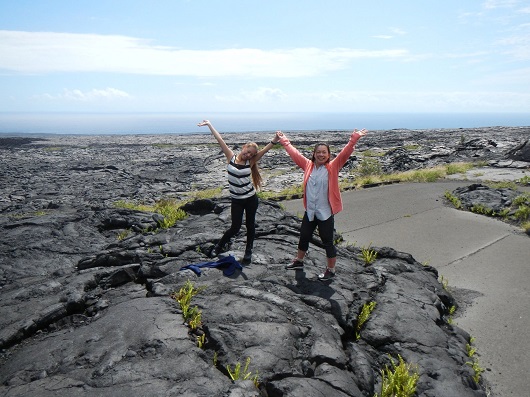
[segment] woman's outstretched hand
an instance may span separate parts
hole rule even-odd
[[[365,136],[366,134],[367,136],[368,130],[364,129],[360,130],[354,129],[354,132],[353,130],[352,135],[356,133],[361,137]]]
[[[280,139],[285,137],[285,136],[282,131],[276,131],[276,137],[277,139],[276,141],[277,143]]]
[[[210,121],[208,120],[204,120],[196,125],[201,126],[211,125]]]

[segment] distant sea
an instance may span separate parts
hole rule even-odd
[[[468,128],[500,126],[513,127],[530,126],[530,113],[210,113],[206,114],[192,113],[12,113],[0,112],[0,135],[25,135],[56,134],[79,135],[140,134],[186,134],[209,133],[206,127],[197,127],[197,123],[207,117],[220,132],[257,132],[281,130],[286,131],[307,131],[346,130],[366,128],[370,130],[414,129],[445,129]]]

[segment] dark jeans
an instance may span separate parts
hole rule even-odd
[[[246,199],[231,199],[231,218],[232,222],[231,226],[224,234],[218,244],[221,248],[234,236],[238,233],[242,226],[243,214],[245,212],[247,235],[246,250],[252,250],[255,237],[255,220],[259,202],[257,195],[254,195]]]
[[[324,221],[319,220],[315,217],[313,221],[308,220],[307,213],[304,213],[301,227],[299,243],[298,244],[298,249],[306,253],[309,247],[309,243],[316,228],[318,227],[319,235],[326,251],[327,258],[332,258],[336,257],[336,249],[333,241],[334,233],[334,215]]]

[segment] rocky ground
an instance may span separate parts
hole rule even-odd
[[[189,192],[225,186],[225,160],[210,135],[0,137],[0,225],[2,236],[0,244],[0,393],[6,396],[156,396],[371,396],[380,389],[382,368],[401,357],[419,370],[418,396],[486,396],[487,383],[474,381],[467,348],[471,341],[467,332],[451,324],[450,309],[458,304],[439,282],[436,269],[420,264],[408,254],[378,247],[375,263],[367,264],[361,249],[344,244],[339,249],[340,276],[329,285],[314,280],[326,258],[316,237],[304,271],[287,272],[283,269],[295,252],[300,219],[283,211],[278,203],[261,200],[258,216],[258,234],[253,261],[228,277],[219,268],[204,268],[200,276],[182,266],[210,261],[205,254],[220,237],[229,219],[229,202],[226,198],[194,201],[183,208],[189,216],[169,229],[158,228],[159,214],[115,207],[119,200],[150,204],[164,198],[187,199]],[[408,130],[376,131],[363,138],[341,174],[345,179],[360,163],[364,151],[375,152],[384,171],[415,169],[448,162],[480,160],[492,166],[527,169],[530,162],[530,128],[487,128],[473,129],[412,131]],[[301,177],[281,148],[275,148],[261,161],[267,190],[279,191],[299,182]],[[193,333],[184,321],[181,307],[170,295],[184,286],[187,279],[202,291],[192,298],[202,315],[202,325]],[[346,141],[350,132],[331,131],[323,132],[285,132],[295,145],[306,152],[323,137],[337,151]],[[272,132],[256,134],[224,134],[226,141],[236,149],[249,139],[263,145],[273,137]],[[250,358],[249,381],[233,381],[228,370]],[[238,259],[245,242],[243,229],[228,249]],[[361,326],[358,319],[364,304],[377,303],[367,322]]]

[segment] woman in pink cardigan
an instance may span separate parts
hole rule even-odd
[[[367,134],[367,130],[353,131],[347,144],[334,159],[330,159],[330,150],[328,145],[324,143],[319,143],[315,145],[312,158],[308,159],[297,150],[280,130],[276,134],[280,142],[294,162],[304,171],[303,186],[303,202],[305,210],[300,233],[297,255],[292,264],[285,266],[289,270],[298,270],[303,269],[303,261],[313,233],[317,227],[326,252],[327,262],[326,270],[317,277],[321,280],[330,280],[335,276],[336,250],[333,240],[334,226],[334,215],[342,210],[342,202],[339,184],[339,172],[353,152],[357,141]]]

